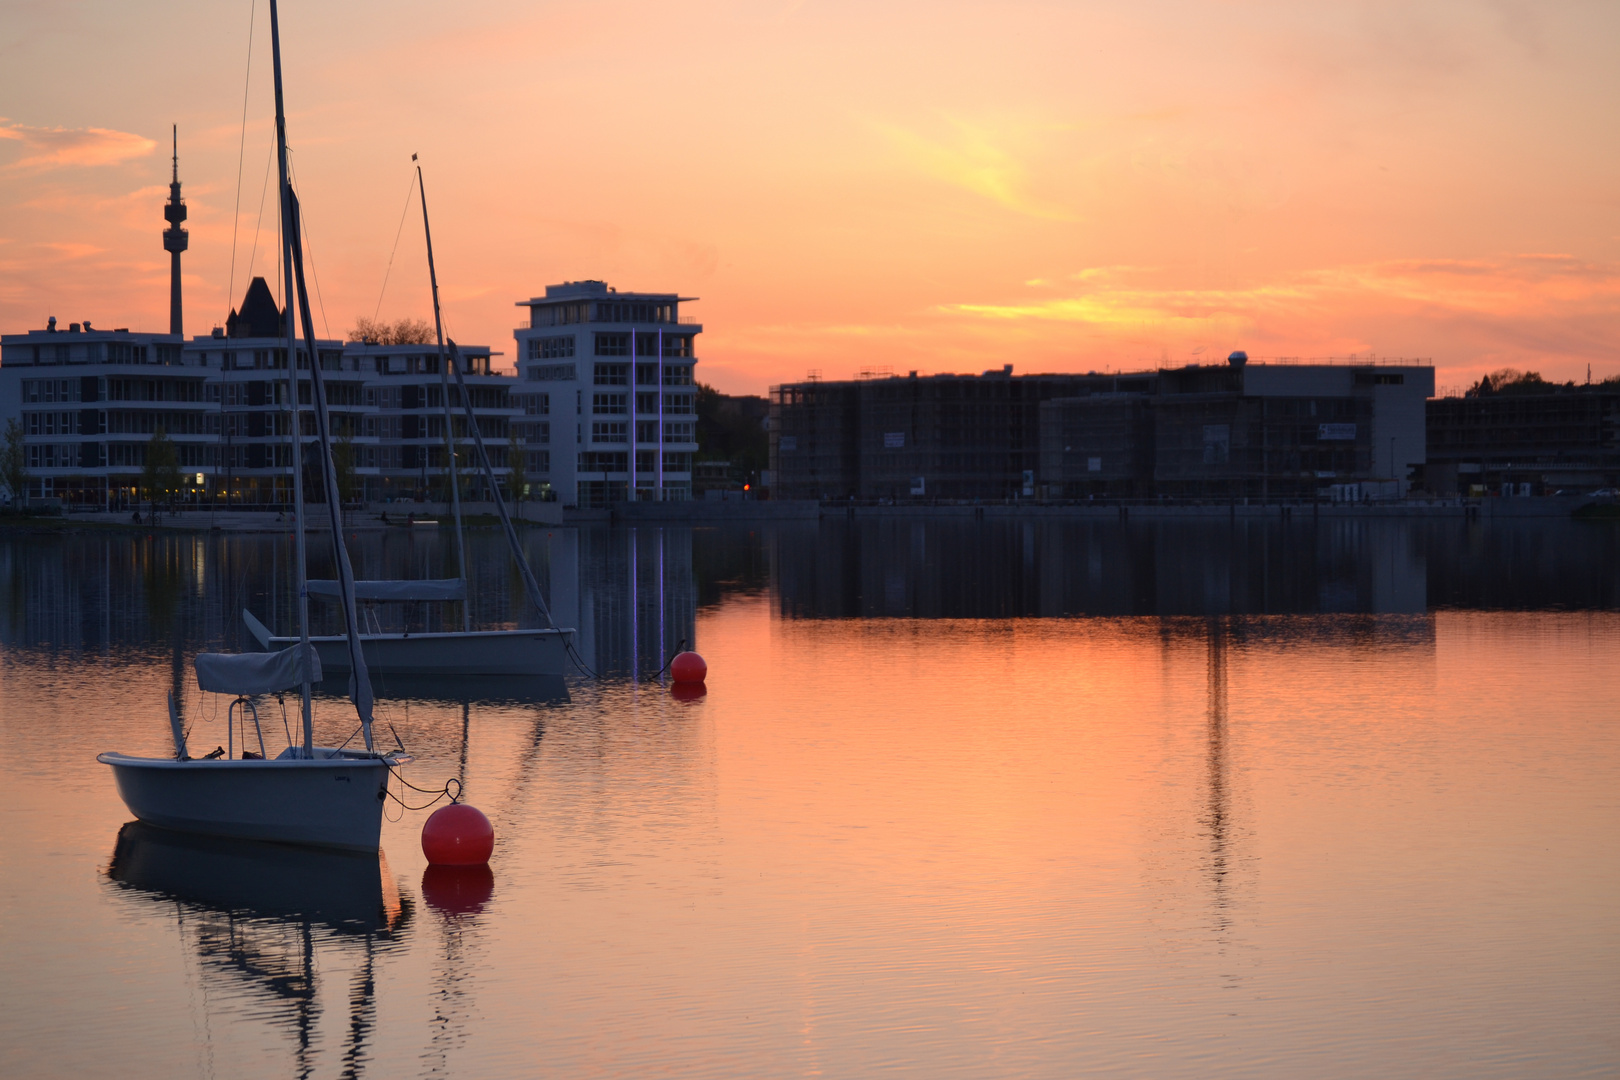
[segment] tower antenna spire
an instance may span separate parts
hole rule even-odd
[[[181,186],[178,176],[177,123],[172,128],[173,146],[173,168],[169,199],[164,209],[164,215],[170,226],[163,233],[164,248],[171,254],[171,293],[170,334],[182,335],[181,253],[189,246],[189,234],[180,224],[187,218],[187,211],[181,195]]]

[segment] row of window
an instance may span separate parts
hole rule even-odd
[[[578,471],[582,473],[629,473],[630,458],[628,451],[593,451],[581,451],[578,456]],[[693,455],[689,452],[667,452],[663,452],[663,467],[665,472],[685,473],[691,471]],[[658,450],[636,450],[636,472],[646,474],[656,472],[659,464]]]
[[[616,415],[629,413],[629,393],[598,392],[592,394],[592,414],[597,415]],[[689,393],[668,393],[663,395],[663,412],[667,415],[689,415],[695,412],[695,397]],[[659,395],[655,393],[636,393],[635,398],[635,410],[638,415],[659,414]]]
[[[630,364],[597,363],[594,367],[592,380],[594,385],[620,386],[629,384]],[[690,365],[665,365],[662,373],[664,385],[677,386],[692,384],[692,369]],[[658,364],[635,364],[636,385],[641,386],[658,386],[660,374]]]
[[[182,364],[182,349],[178,344],[158,343],[152,345],[129,342],[82,342],[78,343],[28,344],[5,345],[2,360],[5,365],[24,364],[45,365],[102,363],[119,364],[156,364],[174,366]]]
[[[691,357],[693,353],[692,335],[665,335],[642,333],[595,333],[594,338],[594,355],[600,357],[631,356],[644,357],[659,357],[662,342],[662,357]]]
[[[535,328],[568,325],[590,322],[625,323],[677,323],[679,309],[674,301],[650,301],[616,300],[611,301],[562,303],[531,306],[531,326]]]
[[[629,431],[628,422],[616,421],[593,421],[591,427],[591,443],[628,443]],[[670,423],[665,425],[663,443],[688,443],[694,441],[693,423]],[[636,438],[638,444],[659,442],[657,421],[646,421],[636,423]]]
[[[557,336],[528,339],[526,357],[531,360],[569,358],[575,356],[575,337],[570,336]]]

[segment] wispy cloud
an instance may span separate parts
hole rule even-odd
[[[1073,221],[1078,216],[1065,206],[1040,198],[1032,192],[1028,165],[1017,144],[1025,141],[1014,126],[996,126],[946,116],[942,133],[933,136],[905,127],[883,123],[874,125],[912,165],[935,179],[977,194],[1011,211],[1043,219]]]
[[[1191,288],[1157,287],[1148,280],[1155,272],[1141,267],[1095,267],[1072,275],[1066,294],[998,303],[962,303],[944,306],[943,312],[989,320],[1077,322],[1107,326],[1187,323],[1257,324],[1270,317],[1353,310],[1357,305],[1387,307],[1390,302],[1419,305],[1442,311],[1502,316],[1550,315],[1557,311],[1606,305],[1620,298],[1620,268],[1555,254],[1519,254],[1491,260],[1396,260],[1309,271],[1275,281],[1231,288]]]
[[[0,173],[11,174],[38,173],[60,168],[90,167],[116,164],[150,154],[156,147],[155,141],[136,134],[101,128],[45,128],[29,126],[0,117],[0,140],[21,143],[23,156],[0,168]]]

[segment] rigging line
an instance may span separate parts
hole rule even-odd
[[[321,292],[310,233],[310,228],[307,217],[300,204],[299,224],[304,239],[305,253],[308,257],[312,279],[316,290],[318,305],[321,310],[323,329],[328,339],[332,337],[324,308],[324,302]],[[299,190],[296,178],[296,172],[291,151],[289,147],[288,167],[291,185],[295,193]]]
[[[244,100],[239,148],[239,161],[235,207],[233,214],[233,233],[232,250],[227,302],[234,297],[234,266],[236,259],[243,163],[245,158],[245,133],[251,75],[251,64],[254,27],[256,20],[256,0],[252,0],[250,7],[250,22],[248,44],[247,67],[244,83]]]
[[[405,203],[388,263],[373,318],[374,323],[380,314],[380,307],[386,291],[386,287],[405,221],[411,206],[417,179],[416,173],[413,168]]]
[[[262,227],[262,218],[270,174],[270,167],[274,158],[275,142],[273,137],[267,157],[264,179],[255,232],[254,243],[250,252],[247,273],[251,281],[252,269],[256,256],[257,245]],[[279,273],[277,279],[279,289]]]

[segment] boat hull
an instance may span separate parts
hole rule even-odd
[[[97,759],[112,767],[121,799],[139,820],[159,827],[195,834],[369,852],[377,851],[388,775],[387,762],[375,756],[342,756],[256,760],[173,760],[104,753]]]
[[[360,639],[368,667],[373,674],[403,674],[421,676],[561,676],[571,670],[567,647],[573,637],[572,629],[537,629],[385,634],[361,634]],[[347,638],[339,636],[311,637],[324,671],[347,673],[351,668]],[[249,625],[264,648],[276,651],[297,643],[298,639],[258,633],[263,624],[254,619]]]

